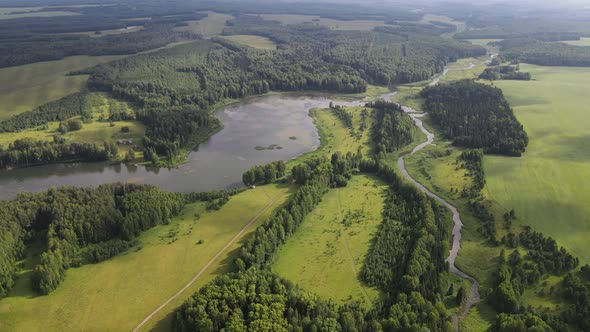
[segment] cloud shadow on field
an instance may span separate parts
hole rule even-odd
[[[547,152],[540,154],[541,158],[556,159],[565,161],[582,162],[590,162],[590,134],[583,136],[579,136],[559,137],[552,140],[551,145],[555,146],[551,153]]]

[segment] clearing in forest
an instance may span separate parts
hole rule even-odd
[[[273,270],[279,275],[322,297],[334,300],[342,303],[354,300],[362,301],[368,306],[378,299],[379,291],[364,285],[359,279],[358,274],[362,266],[371,241],[382,219],[383,202],[387,186],[377,178],[367,175],[357,175],[352,178],[346,187],[332,190],[325,195],[321,203],[305,218],[297,232],[286,243],[279,252]]]

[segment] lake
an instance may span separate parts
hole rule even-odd
[[[312,95],[278,94],[250,98],[220,109],[215,114],[224,125],[223,129],[204,142],[194,151],[189,154],[187,162],[177,168],[159,168],[150,166],[102,163],[78,163],[56,164],[2,171],[0,173],[0,199],[8,199],[23,191],[35,192],[58,186],[93,186],[105,183],[118,182],[153,184],[170,191],[189,192],[198,192],[223,189],[242,184],[241,179],[242,173],[254,165],[265,164],[272,161],[292,159],[304,153],[315,150],[320,144],[317,129],[308,113],[312,108],[326,108],[331,100],[328,95]],[[350,102],[336,101],[339,105],[350,106],[363,104],[361,100]],[[276,145],[274,149],[259,150],[255,147],[266,147]]]

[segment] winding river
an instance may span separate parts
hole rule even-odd
[[[404,156],[401,156],[397,162],[400,170],[404,177],[425,194],[435,199],[449,209],[452,213],[452,217],[454,224],[452,233],[453,237],[452,246],[449,252],[449,256],[446,260],[449,264],[449,268],[450,272],[464,279],[468,280],[471,284],[471,288],[466,300],[459,310],[453,317],[453,322],[456,331],[459,331],[460,321],[467,316],[472,307],[480,301],[479,284],[477,280],[462,271],[456,266],[455,262],[459,252],[462,235],[462,223],[459,212],[455,207],[440,197],[432,192],[413,178],[408,172],[405,166]],[[414,154],[428,145],[433,144],[435,136],[425,128],[421,119],[425,114],[406,106],[401,106],[405,113],[413,120],[416,125],[426,136],[426,140],[413,148],[410,154]],[[429,84],[431,86],[438,84],[442,78],[451,70],[465,70],[475,68],[475,63],[470,63],[469,67],[446,69],[440,75],[432,80]]]

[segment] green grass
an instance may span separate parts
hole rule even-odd
[[[140,246],[105,262],[68,269],[64,283],[55,291],[47,296],[37,296],[30,289],[30,279],[31,257],[25,261],[26,267],[9,297],[0,301],[0,329],[15,331],[130,331],[145,317],[184,285],[245,225],[274,198],[273,208],[267,210],[242,238],[248,235],[272,213],[272,209],[282,204],[295,188],[286,186],[269,185],[242,193],[232,198],[220,211],[205,212],[203,203],[190,204],[168,225],[157,226],[139,236]],[[169,330],[172,311],[201,286],[215,277],[231,270],[233,258],[241,244],[241,240],[235,243],[201,278],[145,326],[145,330]],[[195,213],[200,213],[202,217],[196,221]],[[200,240],[204,240],[204,244],[196,244]]]
[[[9,67],[0,69],[0,103],[0,121],[12,116],[51,101],[59,99],[65,96],[79,91],[84,87],[88,76],[65,76],[68,72],[79,70],[121,58],[121,56],[100,56],[96,57],[86,56],[75,56],[56,61],[40,62],[21,66]]]
[[[207,12],[208,16],[198,21],[188,21],[189,26],[175,28],[176,31],[190,31],[194,33],[200,34],[207,38],[216,36],[221,35],[227,21],[233,18],[233,16],[229,15],[212,12]]]
[[[343,303],[353,300],[360,301],[369,307],[379,296],[378,290],[368,287],[359,281],[358,274],[363,264],[370,242],[380,223],[384,197],[387,185],[375,177],[366,175],[358,175],[353,177],[346,187],[332,190],[324,196],[321,203],[305,218],[297,232],[287,242],[279,252],[272,269],[279,275],[322,297]],[[347,217],[349,213],[358,213],[359,219]],[[344,224],[345,219],[350,220],[350,224]]]
[[[521,70],[532,74],[534,81],[497,81],[495,84],[502,89],[529,136],[530,142],[527,150],[521,158],[513,158],[494,156],[485,156],[485,166],[489,196],[506,209],[514,209],[518,215],[536,230],[554,238],[563,246],[581,259],[582,264],[590,263],[590,245],[588,241],[590,234],[590,171],[588,164],[590,160],[590,118],[589,114],[590,68],[545,67],[521,64]]]
[[[482,332],[488,331],[496,317],[496,313],[488,304],[481,302],[475,306],[471,309],[470,314],[461,321],[461,331],[465,331]]]
[[[276,50],[276,44],[269,39],[268,38],[254,35],[233,35],[231,36],[223,36],[223,38],[230,40],[234,42],[249,46],[255,48],[266,50]]]

